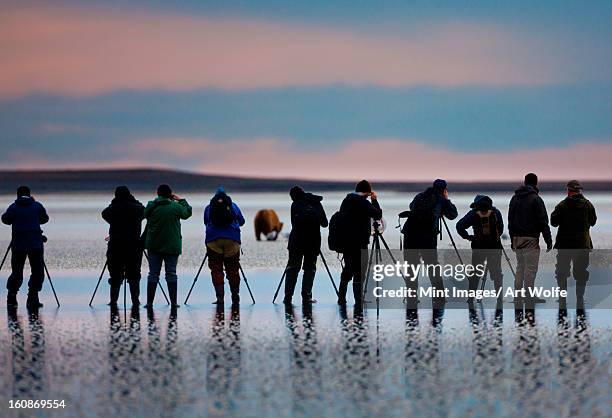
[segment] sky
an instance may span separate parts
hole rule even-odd
[[[0,15],[0,163],[1,169],[155,167],[215,174],[341,180],[380,180],[423,181],[441,177],[453,181],[520,180],[526,172],[534,171],[543,179],[612,179],[612,24],[612,1],[515,1],[511,2],[425,1],[194,1],[152,1],[58,1],[52,2],[4,1]]]

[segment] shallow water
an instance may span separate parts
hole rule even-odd
[[[182,306],[174,316],[158,291],[154,317],[148,318],[145,310],[110,312],[107,306],[108,286],[103,280],[92,308],[86,307],[104,261],[106,227],[98,216],[108,199],[98,195],[41,196],[53,220],[44,230],[50,239],[47,248],[47,262],[62,306],[57,310],[47,282],[42,297],[45,306],[37,316],[27,316],[23,291],[16,316],[2,308],[0,315],[0,373],[0,404],[5,416],[33,416],[32,410],[25,412],[7,408],[10,399],[65,399],[66,409],[38,411],[41,416],[308,416],[609,416],[612,349],[611,309],[588,310],[584,317],[569,309],[566,318],[554,309],[538,310],[533,317],[516,315],[514,309],[505,309],[501,318],[492,310],[436,310],[424,305],[419,311],[389,310],[368,310],[363,317],[355,316],[351,306],[345,314],[335,305],[333,287],[320,264],[313,294],[319,301],[310,312],[297,305],[292,312],[270,303],[286,260],[286,239],[275,242],[255,242],[249,225],[257,208],[274,207],[286,223],[288,219],[288,202],[283,194],[239,194],[234,197],[247,216],[242,263],[257,304],[252,306],[243,283],[241,309],[233,312],[227,305],[221,315],[210,304],[213,298],[209,272],[205,268],[187,306]],[[186,196],[194,206],[194,218],[184,223],[185,254],[179,263],[179,299],[182,303],[203,256],[201,214],[205,195]],[[607,195],[590,196],[599,211],[600,221],[592,236],[597,247],[606,247],[612,240],[612,199]],[[388,214],[403,210],[410,197],[381,192],[381,203]],[[342,194],[331,194],[324,200],[329,216],[338,207]],[[389,225],[385,237],[392,247],[397,247],[398,231]],[[461,214],[467,209],[471,196],[461,195],[454,198]],[[333,254],[325,253],[337,284],[338,264]],[[494,195],[502,212],[507,208],[507,199]],[[1,244],[8,244],[8,228],[1,229]],[[549,212],[560,196],[547,197]],[[3,206],[13,198],[2,195],[0,202]],[[3,268],[0,277],[5,279],[9,269]],[[449,247],[446,235],[440,247]]]

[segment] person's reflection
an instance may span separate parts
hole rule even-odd
[[[359,309],[356,304],[352,320],[348,316],[346,306],[340,306],[339,310],[341,330],[341,356],[333,359],[337,362],[335,365],[340,382],[350,402],[354,405],[356,410],[366,414],[372,394],[376,392],[375,382],[373,378],[375,363],[370,352],[369,333],[368,325],[363,315],[363,310]]]
[[[45,337],[43,324],[39,317],[37,309],[28,311],[28,329],[30,336],[29,345],[26,349],[26,339],[21,323],[21,319],[17,314],[17,308],[11,308],[7,309],[8,328],[11,339],[12,365],[13,379],[13,399],[38,399],[44,388],[45,354]]]
[[[496,309],[494,319],[492,323],[492,328],[488,327],[484,311],[481,309],[479,313],[472,305],[468,311],[468,317],[472,332],[473,340],[473,360],[472,362],[474,375],[478,377],[480,384],[489,388],[499,383],[496,378],[502,375],[504,370],[503,347],[503,341],[502,337],[503,327],[503,313]]]
[[[285,323],[291,337],[290,347],[293,363],[290,372],[292,379],[293,395],[292,399],[293,413],[298,416],[319,416],[324,414],[321,403],[321,377],[320,354],[317,343],[317,335],[312,313],[312,304],[304,304],[302,310],[302,322],[297,319],[292,305],[285,305]]]
[[[147,364],[150,377],[150,389],[154,397],[162,402],[159,405],[168,416],[174,415],[176,410],[181,407],[181,393],[184,389],[182,385],[183,381],[183,372],[179,348],[177,344],[178,334],[176,308],[172,308],[169,314],[165,345],[162,342],[162,338],[159,326],[156,320],[154,310],[151,309],[147,310],[148,333],[148,353]]]
[[[541,363],[542,359],[538,328],[536,323],[535,312],[533,309],[526,309],[519,315],[515,315],[515,319],[517,334],[517,338],[513,349],[511,362],[513,379],[513,391],[512,398],[516,400],[518,409],[529,410],[532,408],[539,408],[542,400],[540,395],[540,391],[544,384],[544,375]]]
[[[422,376],[423,370],[421,366],[421,338],[419,324],[419,314],[417,309],[413,308],[406,309],[405,332],[405,370],[407,395],[417,402],[423,398],[423,392],[419,390],[415,390],[418,386]]]
[[[242,348],[240,332],[240,312],[238,306],[232,304],[230,320],[226,321],[223,305],[218,305],[212,321],[211,336],[208,348],[207,363],[206,386],[208,394],[208,412],[214,416],[224,416],[230,414],[236,407],[236,401],[239,397],[242,384]]]
[[[117,394],[123,397],[129,396],[135,386],[136,388],[139,382],[142,363],[142,357],[140,319],[140,313],[138,307],[132,308],[130,312],[129,324],[125,325],[121,320],[121,314],[119,309],[115,306],[111,306],[110,313],[109,336],[109,371],[112,381],[110,387],[111,397]]]
[[[592,353],[588,319],[583,311],[578,308],[574,328],[568,318],[567,310],[560,308],[558,313],[557,334],[557,339],[559,358],[559,377],[562,384],[567,388],[566,395],[566,403],[571,408],[568,412],[573,416],[585,415],[587,403],[591,395],[590,390],[593,378],[592,371],[596,366]]]

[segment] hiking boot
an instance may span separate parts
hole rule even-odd
[[[153,303],[157,287],[157,283],[149,282],[147,284],[147,303],[145,306],[146,308],[151,309],[153,308]]]
[[[171,308],[177,308],[181,306],[177,304],[177,282],[168,282],[167,284],[168,288],[168,292],[171,306]]]
[[[16,307],[18,306],[17,297],[17,293],[15,292],[9,292],[7,295],[7,307]]]
[[[110,285],[110,301],[108,305],[112,307],[116,307],[117,305],[118,300],[120,292],[121,286],[114,285]]]
[[[218,305],[223,305],[224,303],[224,285],[222,284],[220,285],[215,285],[214,287],[216,298],[216,300],[212,303]]]
[[[128,282],[129,286],[132,304],[134,306],[139,306],[140,304],[139,298],[140,292],[140,283],[139,281],[135,281],[133,282]]]
[[[26,303],[26,307],[29,309],[37,309],[43,307],[43,304],[39,302],[38,292],[34,291],[29,291]]]

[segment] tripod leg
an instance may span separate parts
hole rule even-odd
[[[289,265],[288,263],[281,277],[281,279],[274,295],[272,303],[274,304],[279,292],[286,275],[286,273],[287,269]]]
[[[11,241],[8,246],[5,253],[1,263],[0,264],[0,270],[1,270],[11,249],[12,243]]]
[[[243,270],[241,264],[239,267],[247,288],[251,298],[253,302],[253,304],[255,304],[255,300],[249,285],[245,274]]]
[[[58,307],[60,307],[60,304],[55,290],[50,276],[49,272],[47,268],[46,263],[43,262],[44,269],[45,271],[50,284]]]
[[[372,264],[375,248],[378,241],[377,239],[378,235],[375,235],[371,250],[369,256],[368,261],[368,265],[366,271],[366,273],[363,279],[366,282],[362,284],[363,288],[362,301],[365,302],[365,298],[367,291],[367,287],[368,279]]]
[[[185,306],[186,305],[194,287],[198,279],[202,269],[207,259],[208,255],[209,254],[206,254],[199,268],[188,293],[184,302]]]
[[[441,218],[444,224],[446,230],[448,234],[452,244],[456,252],[458,257],[461,264],[464,264],[461,256],[459,252],[453,237],[452,235],[445,219],[443,215]]]
[[[502,245],[502,250],[506,260],[509,266],[514,278],[516,278],[516,274],[514,268],[508,255],[504,247]]]
[[[106,261],[103,267],[103,269],[100,275],[96,286],[91,298],[89,302],[89,305],[91,308],[93,300],[95,296],[99,286],[104,274],[107,267],[108,261]]]
[[[325,259],[321,251],[320,250],[319,254],[324,265],[326,269],[331,281],[337,296],[338,297],[339,297],[339,293],[336,285],[333,278],[331,273],[329,269]]]
[[[170,302],[167,296],[167,295],[164,290],[163,287],[159,281],[158,283],[159,287],[168,305],[170,304]]]

